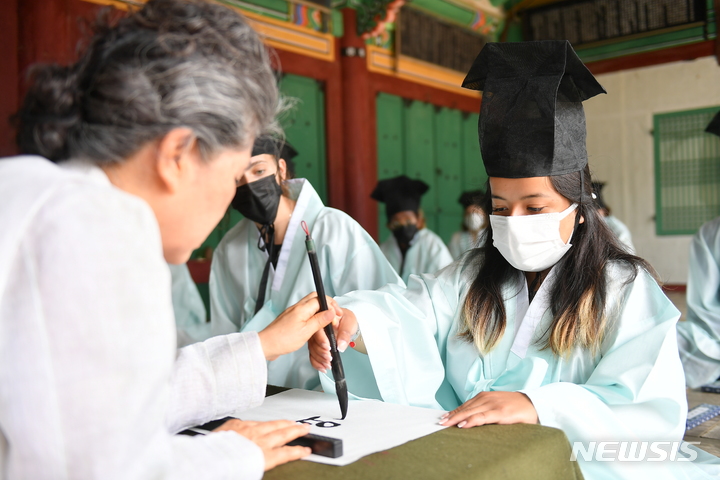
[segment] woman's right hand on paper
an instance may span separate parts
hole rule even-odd
[[[331,368],[331,363],[330,344],[325,332],[321,329],[314,334],[308,342],[308,347],[312,366],[323,373]],[[350,310],[342,308],[342,315],[338,322],[333,322],[338,348],[341,352],[345,350],[358,329],[358,323],[355,314]]]
[[[279,465],[305,457],[311,453],[311,448],[298,446],[284,446],[289,442],[297,438],[308,434],[310,430],[310,425],[300,424],[286,420],[266,422],[243,421],[236,419],[227,421],[213,431],[233,431],[248,439],[260,447],[263,452],[265,463],[265,472]]]

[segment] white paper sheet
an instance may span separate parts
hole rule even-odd
[[[343,439],[343,455],[335,459],[312,454],[305,459],[321,463],[340,466],[349,464],[367,455],[394,447],[446,428],[437,424],[444,411],[392,404],[371,400],[350,400],[346,420],[340,420],[340,410],[337,397],[333,394],[296,389],[292,389],[266,398],[262,406],[244,412],[239,416],[242,420],[267,421],[283,419],[297,421],[303,420],[307,423],[312,424],[311,433],[331,437]]]

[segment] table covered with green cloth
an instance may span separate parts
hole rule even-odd
[[[411,479],[415,480],[434,479],[472,480],[489,479],[577,480],[583,478],[577,462],[570,461],[571,448],[566,436],[561,430],[537,425],[518,424],[514,425],[489,425],[467,429],[451,427],[388,450],[369,455],[351,464],[342,467],[326,465],[308,461],[297,461],[282,465],[266,473],[263,479],[270,480],[290,479],[303,480]],[[283,390],[268,386],[268,396]]]

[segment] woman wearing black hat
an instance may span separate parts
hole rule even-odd
[[[704,384],[716,381],[720,376],[720,216],[703,224],[693,237],[690,247],[687,289],[687,316],[685,321],[678,324],[678,344],[688,386],[696,388]],[[705,131],[720,136],[720,112],[713,117]]]
[[[465,80],[464,86],[484,91],[479,124],[482,157],[489,177],[486,207],[491,213],[489,230],[481,247],[437,274],[411,278],[407,290],[384,289],[374,292],[355,292],[337,300],[347,310],[339,328],[338,338],[357,334],[356,345],[367,352],[380,396],[384,401],[449,410],[439,423],[463,428],[492,423],[537,423],[562,429],[574,446],[586,450],[604,441],[616,446],[615,461],[595,461],[595,456],[577,458],[586,479],[701,478],[699,463],[719,460],[683,442],[687,405],[682,368],[678,357],[675,328],[679,313],[658,285],[648,262],[627,253],[596,212],[585,148],[585,123],[582,101],[604,91],[565,41],[486,44]],[[627,455],[630,442],[640,440],[660,443],[651,447],[665,449],[660,456],[683,459],[673,462],[652,461],[647,442],[637,462],[618,461]],[[328,369],[329,356],[323,331],[311,339],[313,361],[317,368]]]
[[[462,254],[471,249],[477,247],[480,241],[480,235],[484,232],[488,222],[487,217],[482,207],[482,204],[485,194],[484,190],[477,190],[463,192],[457,201],[463,206],[463,217],[462,230],[454,233],[448,246],[450,252],[454,259],[460,258]]]
[[[425,226],[425,221],[420,206],[422,196],[430,189],[424,181],[411,179],[404,175],[392,178],[380,180],[370,196],[375,200],[385,203],[388,227],[392,233],[380,246],[383,253],[392,266],[406,283],[411,274],[434,273],[452,262],[452,256],[440,237]]]

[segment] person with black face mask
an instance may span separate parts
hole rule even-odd
[[[287,308],[315,289],[300,223],[304,220],[309,227],[318,247],[318,256],[327,295],[335,297],[355,290],[378,288],[388,283],[402,283],[373,240],[357,222],[343,212],[326,207],[307,179],[293,179],[292,158],[298,154],[288,142],[276,137],[260,136],[255,142],[249,167],[241,179],[231,206],[245,217],[224,236],[213,255],[210,279],[210,314],[212,336],[240,331],[260,331]],[[275,385],[296,388],[315,389],[320,383],[317,371],[312,368],[306,347],[268,363],[268,383]]]
[[[393,235],[379,245],[382,252],[404,281],[407,282],[411,274],[433,273],[451,263],[453,259],[449,251],[440,237],[425,227],[425,222],[420,210],[420,198],[430,189],[427,184],[419,180],[413,180],[404,175],[379,181],[370,197],[386,204],[387,225]]]

